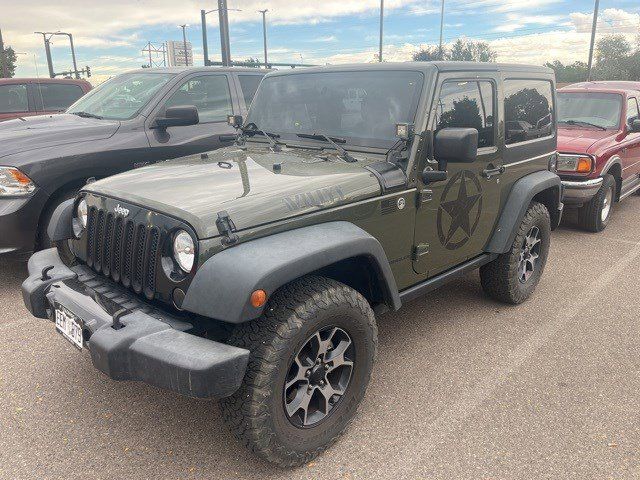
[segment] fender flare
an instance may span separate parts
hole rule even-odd
[[[47,234],[52,242],[56,242],[72,238],[74,237],[72,221],[73,219],[73,208],[75,203],[75,199],[70,199],[63,202],[55,209],[47,226]]]
[[[230,323],[241,323],[260,317],[265,307],[254,308],[250,302],[251,293],[258,289],[265,290],[270,297],[276,290],[295,279],[346,259],[365,256],[370,260],[380,278],[386,304],[395,310],[399,309],[401,303],[395,280],[385,253],[379,241],[360,228],[348,222],[336,221],[304,227],[248,241],[214,255],[200,267],[188,289],[182,305],[183,310]]]
[[[614,165],[619,165],[622,171],[623,167],[621,158],[617,155],[612,155],[602,169],[600,175],[598,176],[603,177],[609,173],[609,172]]]
[[[549,171],[543,170],[525,176],[515,182],[509,194],[502,213],[494,230],[494,233],[484,252],[500,254],[508,252],[515,238],[518,229],[532,200],[537,194],[550,189],[557,189],[557,199],[554,195],[555,208],[561,211],[562,207],[562,186],[560,178],[556,174]],[[550,212],[552,218],[556,212]]]

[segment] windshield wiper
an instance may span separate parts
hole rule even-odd
[[[90,118],[99,119],[103,119],[103,117],[98,115],[93,114],[88,112],[81,111],[79,112],[72,112],[73,115],[76,115],[83,118]]]
[[[273,151],[281,151],[281,144],[273,139],[276,138],[280,138],[280,134],[270,133],[258,128],[254,123],[255,128],[248,128],[242,129],[243,135],[251,135],[260,134],[267,138],[270,144]]]
[[[600,125],[594,124],[589,122],[576,120],[570,120],[561,120],[557,123],[561,123],[571,125],[582,125],[594,127],[604,131],[606,128]]]
[[[316,140],[323,140],[331,144],[338,152],[342,159],[349,163],[357,162],[357,160],[352,156],[341,146],[336,142],[346,143],[346,140],[336,137],[330,137],[324,134],[318,133],[313,134],[297,134],[298,137]]]

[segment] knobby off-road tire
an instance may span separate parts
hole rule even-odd
[[[509,251],[501,255],[495,260],[480,268],[480,277],[483,290],[490,296],[504,303],[519,304],[525,301],[534,291],[544,270],[549,250],[551,229],[549,212],[543,204],[532,201],[519,227],[513,243]]]
[[[594,197],[586,204],[581,207],[578,212],[578,221],[581,228],[591,232],[599,232],[605,229],[608,224],[611,217],[616,196],[616,180],[612,175],[608,174],[603,177],[603,182],[600,188]]]
[[[271,462],[288,467],[306,463],[327,449],[344,431],[354,416],[367,388],[377,347],[377,328],[372,308],[361,294],[343,284],[323,277],[309,276],[295,281],[276,292],[261,319],[236,326],[229,340],[230,344],[251,350],[249,364],[241,387],[235,394],[221,401],[223,417],[236,437],[254,453]],[[310,391],[312,395],[308,410],[296,409],[295,399],[303,399]],[[321,402],[328,393],[331,401]],[[340,395],[330,393],[335,390],[342,391]],[[318,359],[317,352],[325,351]]]

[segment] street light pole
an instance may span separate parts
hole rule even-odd
[[[204,65],[208,67],[208,44],[207,33],[206,16],[207,12],[205,10],[201,10],[201,23],[202,27],[203,47]]]
[[[599,4],[599,0],[595,0],[593,19],[591,37],[589,55],[588,66],[587,81],[590,81],[592,72],[593,58],[595,40],[597,23]]]
[[[183,36],[183,43],[185,62],[185,66],[189,66],[188,61],[187,45],[186,34],[186,30],[187,24],[183,24],[178,27],[182,28]]]
[[[380,23],[379,46],[379,62],[383,61],[383,35],[384,13],[384,0],[381,0],[380,5]]]
[[[444,0],[441,0],[441,14],[440,31],[439,46],[439,50],[440,60],[442,60],[443,54],[443,38],[444,16]]]
[[[263,33],[264,55],[264,60],[265,68],[268,67],[267,41],[267,33],[266,16],[267,11],[268,13],[268,8],[264,10],[258,10],[260,11],[258,12],[262,14],[263,26]]]

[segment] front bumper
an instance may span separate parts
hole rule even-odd
[[[599,178],[574,181],[572,180],[562,180],[563,190],[564,191],[563,198],[564,203],[571,204],[580,204],[588,202],[594,197],[599,190],[603,182],[603,177],[597,177]]]
[[[82,320],[85,343],[90,352],[94,366],[114,380],[140,381],[187,396],[201,398],[222,398],[230,395],[238,389],[244,376],[250,351],[197,336],[200,327],[189,318],[177,317],[154,307],[104,277],[97,275],[85,266],[68,267],[63,264],[54,248],[33,254],[28,264],[29,276],[22,285],[23,298],[26,306],[35,317],[52,319],[55,306],[60,305]],[[120,321],[124,326],[117,330],[113,328],[113,314],[122,309],[126,310]],[[54,267],[44,275],[43,268]]]
[[[42,210],[46,202],[46,196],[40,189],[33,196],[22,198],[0,198],[0,255],[26,252],[33,251],[36,240],[36,235],[39,221]]]

